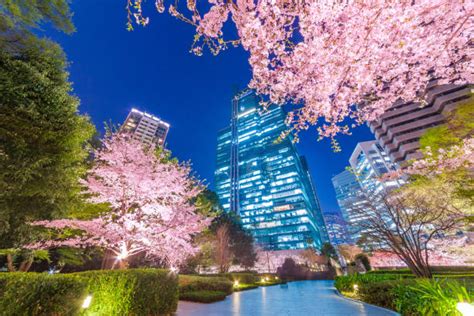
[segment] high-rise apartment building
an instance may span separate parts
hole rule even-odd
[[[282,108],[274,105],[265,110],[259,104],[259,99],[253,91],[245,90],[233,97],[231,122],[230,126],[220,131],[218,135],[217,154],[217,165],[215,173],[216,192],[225,211],[237,214],[240,218],[244,227],[252,233],[258,243],[266,249],[276,250],[285,249],[299,249],[311,246],[320,247],[328,238],[321,210],[306,162],[297,152],[291,136],[279,140],[282,132],[288,130],[285,122],[286,114]]]
[[[170,125],[159,118],[155,116],[145,112],[140,111],[136,109],[132,109],[124,123],[121,129],[128,132],[132,133],[134,138],[140,141],[145,144],[149,145],[153,144],[159,146],[164,146],[169,129]]]
[[[347,226],[346,222],[339,212],[331,212],[329,213],[324,213],[324,217],[327,230],[328,234],[331,244],[335,245],[346,244],[351,244],[352,240],[350,234],[348,233]]]
[[[352,171],[346,170],[332,178],[332,182],[336,193],[336,198],[342,214],[343,218],[347,224],[347,229],[352,241],[355,242],[360,238],[360,235],[366,231],[361,223],[367,219],[367,215],[371,210],[372,207],[357,178]]]
[[[429,85],[426,95],[426,105],[422,106],[418,103],[414,102],[402,103],[403,102],[396,103],[391,107],[377,120],[369,123],[370,128],[375,137],[383,148],[392,161],[401,165],[408,160],[420,158],[422,154],[417,150],[420,148],[419,139],[428,128],[442,124],[445,120],[445,115],[459,104],[472,96],[473,92],[472,85],[438,85],[434,82]]]

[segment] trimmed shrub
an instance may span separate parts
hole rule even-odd
[[[446,274],[443,279],[417,279],[412,276],[408,277],[401,274],[366,274],[364,275],[355,275],[339,277],[336,278],[335,287],[342,292],[350,292],[356,295],[356,298],[360,299],[365,302],[398,311],[403,315],[411,316],[426,315],[440,315],[453,316],[458,315],[456,311],[456,304],[461,301],[468,302],[474,301],[474,292],[469,292],[468,289],[456,280],[467,280]],[[357,284],[357,291],[353,286]]]
[[[366,273],[371,274],[407,274],[409,275],[414,274],[408,269],[396,269],[390,270],[385,269],[381,270],[372,270]]]
[[[239,284],[238,286],[234,288],[234,291],[243,291],[257,288],[260,286],[256,284]]]
[[[91,304],[87,311],[88,314],[110,315],[161,315],[174,313],[177,309],[178,295],[178,287],[177,276],[166,270],[152,269],[132,269],[128,270],[105,270],[82,272],[73,274],[88,282],[87,291],[93,295]]]
[[[354,286],[356,283],[359,287],[363,284],[369,284],[378,282],[382,281],[395,280],[399,280],[405,277],[404,276],[393,274],[378,274],[380,275],[372,274],[352,274],[354,275],[342,276],[337,276],[335,279],[335,286],[339,291],[344,292],[351,292],[354,290]],[[407,278],[415,278],[412,274],[411,276],[407,276]]]
[[[31,273],[18,272],[14,273],[0,273],[0,310],[3,315],[79,315],[82,303],[87,295],[87,283],[72,275],[49,275],[45,273]]]
[[[459,274],[466,275],[474,275],[473,269],[471,266],[463,267],[448,267],[436,266],[431,268],[431,270],[434,275],[455,275]],[[388,269],[376,270],[372,270],[367,273],[371,274],[399,274],[414,275],[407,267],[402,269]]]
[[[59,274],[51,275],[44,273],[0,273],[0,310],[3,315],[132,315],[161,315],[174,313],[177,309],[178,295],[178,286],[177,277],[164,270],[149,269],[111,270],[92,271],[70,274]],[[88,295],[92,296],[91,305],[85,310],[80,308]]]
[[[233,282],[226,278],[218,277],[208,277],[189,275],[179,275],[179,287],[180,299],[182,293],[200,291],[217,291],[224,292],[227,296],[233,292]]]
[[[212,291],[204,290],[202,291],[193,291],[187,292],[180,294],[180,299],[182,300],[195,302],[206,303],[210,303],[223,300],[225,299],[227,295],[225,292],[219,291]]]
[[[260,281],[260,276],[258,275],[259,274],[242,272],[242,273],[237,272],[235,273],[228,273],[215,275],[217,276],[226,278],[233,282],[237,280],[241,283],[250,284],[256,283]]]
[[[358,297],[363,301],[367,303],[387,308],[394,310],[396,309],[396,304],[395,302],[397,297],[393,289],[400,287],[404,288],[415,283],[415,279],[409,279],[407,280],[390,280],[375,282],[363,282],[359,285],[357,293]]]

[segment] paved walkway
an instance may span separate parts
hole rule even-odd
[[[333,281],[302,281],[298,282],[292,282],[287,285],[264,287],[252,290],[234,293],[223,301],[210,304],[203,304],[179,301],[177,316],[224,316],[228,315],[261,316],[265,315],[272,316],[311,316],[315,315],[334,316],[390,316],[398,314],[385,309],[351,300],[344,298],[337,294],[333,285]]]

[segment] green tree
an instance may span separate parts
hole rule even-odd
[[[331,258],[335,260],[338,260],[338,256],[336,251],[332,244],[328,242],[324,242],[321,248],[321,254],[327,257],[328,259]]]
[[[238,217],[230,213],[223,212],[214,219],[210,226],[210,231],[215,234],[216,234],[219,228],[226,225],[229,231],[229,237],[230,241],[229,246],[234,259],[232,263],[238,264],[246,268],[250,268],[253,267],[257,259],[257,254],[254,248],[254,239],[252,235],[243,228]]]
[[[367,270],[365,271],[370,271],[371,269],[371,267],[369,259],[367,255],[363,253],[360,253],[355,256],[355,262],[360,261],[360,262],[364,267]]]
[[[216,193],[208,189],[204,189],[196,198],[195,205],[199,213],[208,216],[215,216],[223,212],[223,211]]]
[[[71,94],[72,90],[66,69],[67,63],[60,47],[52,42],[42,41],[35,41],[14,55],[1,51],[0,56],[0,248],[18,248],[34,239],[33,229],[27,223],[34,220],[53,218],[81,205],[79,179],[86,171],[86,160],[88,155],[87,142],[92,136],[95,130],[88,117],[78,114],[79,100]]]
[[[16,52],[22,49],[32,41],[38,41],[33,32],[38,33],[43,25],[48,24],[52,25],[56,29],[69,34],[75,31],[74,25],[71,20],[72,14],[70,10],[68,0],[4,0],[0,2],[0,49],[5,52]]]
[[[49,22],[56,28],[67,33],[72,33],[75,29],[71,21],[72,14],[69,8],[69,0],[4,0],[0,5],[0,19],[3,21],[4,25],[10,28],[27,29],[38,29],[40,25]]]
[[[445,124],[431,128],[425,132],[420,139],[420,146],[421,150],[425,155],[430,154],[436,159],[440,150],[448,151],[452,146],[458,146],[462,144],[464,140],[474,137],[474,97],[470,97],[469,99],[459,105],[452,111],[447,116]],[[470,168],[461,167],[456,169],[437,171],[435,176],[414,175],[410,178],[411,182],[406,189],[419,190],[427,190],[436,191],[448,186],[454,193],[453,197],[457,200],[452,203],[470,204],[472,208],[474,204],[474,180]]]

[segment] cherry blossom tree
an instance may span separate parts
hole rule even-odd
[[[434,239],[428,244],[429,258],[429,262],[431,266],[459,266],[474,265],[474,243],[466,236],[457,237],[452,235],[451,237]],[[400,267],[406,266],[405,262],[400,259],[394,252],[379,250],[373,252],[369,258],[372,266],[377,268]]]
[[[84,183],[90,196],[90,201],[96,203],[108,203],[112,211],[90,220],[65,219],[49,221],[39,221],[32,224],[55,229],[70,228],[80,230],[82,233],[66,240],[51,240],[29,246],[33,248],[46,248],[60,246],[102,246],[116,254],[116,263],[126,266],[128,256],[143,252],[150,258],[157,258],[173,266],[183,261],[188,254],[193,254],[196,250],[191,241],[192,236],[202,230],[209,224],[209,220],[197,213],[192,201],[202,190],[202,185],[191,176],[191,170],[188,164],[167,163],[158,157],[152,148],[144,148],[142,144],[125,134],[113,134],[103,142],[103,147],[95,152],[95,164]]]
[[[458,84],[473,82],[474,71],[471,59],[473,52],[471,40],[474,29],[474,2],[464,0],[370,1],[340,0],[314,1],[265,0],[209,0],[199,4],[194,0],[187,0],[185,6],[176,1],[155,0],[155,7],[161,13],[168,9],[169,13],[179,19],[192,25],[197,30],[191,50],[195,55],[201,55],[206,47],[215,55],[231,46],[241,45],[250,55],[249,62],[254,74],[249,85],[262,95],[269,96],[265,101],[280,104],[290,103],[303,105],[289,114],[288,119],[295,133],[320,123],[318,130],[320,137],[332,137],[338,133],[349,133],[346,118],[351,117],[359,123],[376,119],[399,99],[423,101],[423,92],[430,81],[436,79],[439,84],[453,83]],[[142,0],[127,0],[128,29],[132,30],[135,23],[143,26],[149,24],[149,18],[143,15]],[[224,36],[224,29],[227,22],[235,26],[237,35],[235,39],[228,40]]]
[[[414,161],[405,171],[408,175],[419,175],[428,176],[438,175],[444,172],[456,170],[462,168],[470,169],[474,168],[474,138],[464,139],[460,145],[454,145],[446,149],[440,148],[436,154],[433,154],[430,148],[425,148],[425,158]]]
[[[425,192],[405,190],[393,192],[389,194],[383,194],[380,201],[369,210],[359,212],[365,218],[360,224],[360,229],[382,250],[388,253],[394,254],[409,267],[414,274],[419,277],[432,277],[430,266],[432,263],[431,259],[435,257],[432,245],[436,242],[454,234],[465,225],[467,217],[460,206],[452,204],[449,190],[438,192]]]
[[[228,272],[231,265],[232,264],[233,254],[231,251],[229,244],[230,244],[230,236],[229,227],[226,223],[217,229],[215,239],[215,251],[214,255],[215,257],[215,261],[219,269],[219,273],[224,273]]]

